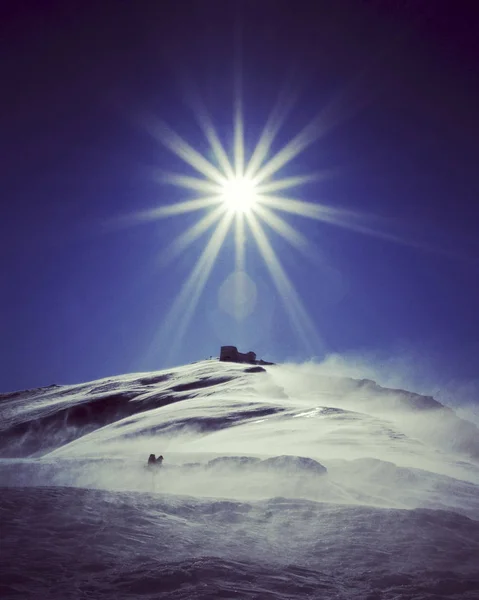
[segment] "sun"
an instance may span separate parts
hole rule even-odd
[[[235,213],[249,213],[256,203],[257,201],[257,195],[254,183],[252,180],[246,177],[235,177],[227,180],[222,187],[222,199],[229,211]]]
[[[284,219],[285,213],[333,223],[337,213],[317,202],[308,202],[283,194],[293,189],[321,178],[322,172],[278,177],[278,173],[317,138],[317,118],[296,134],[279,150],[272,154],[271,149],[286,114],[280,99],[267,121],[251,153],[245,146],[242,104],[239,97],[235,99],[233,135],[229,156],[205,108],[198,104],[195,116],[209,144],[212,160],[201,153],[160,119],[152,116],[144,123],[151,134],[190,168],[188,173],[158,170],[158,181],[175,185],[193,193],[193,197],[138,213],[133,217],[137,223],[199,211],[203,215],[163,249],[162,256],[168,261],[178,256],[196,240],[210,231],[209,237],[197,259],[190,274],[184,282],[166,317],[158,339],[170,340],[170,356],[176,351],[182,341],[226,239],[231,236],[234,241],[233,269],[241,282],[248,271],[246,248],[248,244],[254,244],[263,260],[287,312],[294,330],[311,353],[317,353],[322,343],[297,291],[285,270],[268,236],[275,233],[309,258],[315,257],[315,249],[308,238]]]
[[[195,117],[208,143],[211,159],[197,150],[163,121],[151,115],[142,121],[148,132],[175,155],[189,168],[188,172],[155,171],[155,178],[162,183],[168,183],[182,188],[194,196],[136,213],[127,219],[127,223],[142,223],[162,218],[178,216],[197,211],[202,215],[163,249],[162,256],[168,261],[178,256],[208,231],[208,237],[187,279],[183,282],[154,345],[161,339],[170,345],[170,357],[179,348],[226,239],[231,236],[234,241],[233,271],[241,276],[247,273],[246,245],[254,244],[268,271],[286,310],[293,328],[312,355],[320,355],[324,343],[270,240],[270,235],[279,236],[310,260],[321,261],[316,245],[287,219],[287,215],[298,216],[341,227],[364,234],[373,235],[399,243],[407,243],[400,238],[378,230],[365,221],[361,214],[324,204],[319,198],[312,201],[301,199],[293,189],[329,177],[332,172],[325,169],[309,173],[280,176],[283,169],[333,126],[348,115],[349,105],[332,105],[324,108],[278,150],[271,152],[292,103],[280,95],[252,151],[246,149],[241,95],[238,89],[235,93],[233,130],[231,137],[231,152],[227,152],[206,109],[198,97],[193,103]],[[248,260],[256,260],[255,254],[249,254]]]

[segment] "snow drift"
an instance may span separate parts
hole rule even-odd
[[[135,596],[185,598],[291,598],[390,598],[479,597],[477,558],[479,554],[479,429],[430,397],[381,387],[372,381],[329,376],[312,365],[276,365],[253,371],[247,366],[210,360],[165,371],[113,377],[79,385],[59,386],[0,395],[0,509],[2,516],[1,597],[34,596],[67,598]],[[146,469],[146,460],[151,452],[166,457],[162,469]]]

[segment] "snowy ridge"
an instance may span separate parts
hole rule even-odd
[[[1,454],[13,456],[28,455],[45,450],[45,444],[49,444],[54,448],[65,442],[76,438],[105,425],[153,408],[157,408],[195,395],[195,391],[217,386],[230,381],[234,376],[234,372],[217,377],[208,371],[200,368],[195,370],[193,377],[187,382],[179,382],[175,376],[177,371],[140,374],[102,379],[91,383],[68,386],[55,385],[44,388],[0,395],[0,412]]]
[[[76,385],[58,386],[0,395],[0,471],[3,554],[2,597],[33,596],[66,598],[136,596],[168,598],[399,598],[434,598],[445,593],[451,598],[479,598],[477,559],[479,552],[479,430],[434,399],[402,390],[385,389],[371,381],[326,376],[312,365],[268,366],[261,370],[210,360],[161,372],[133,374]],[[151,452],[166,457],[161,469],[146,469],[146,459]],[[71,561],[76,573],[72,588]]]
[[[51,386],[47,388],[0,395],[0,456],[26,456],[45,453],[46,449],[56,449],[64,444],[110,424],[124,428],[124,435],[171,433],[175,430],[211,431],[237,425],[242,421],[278,413],[286,413],[285,417],[317,416],[322,418],[353,419],[362,412],[373,418],[391,418],[405,430],[396,435],[426,435],[428,444],[435,441],[441,449],[445,446],[479,459],[479,430],[475,425],[456,416],[453,411],[430,397],[405,391],[382,388],[372,381],[320,376],[289,367],[269,367],[258,373],[242,365],[204,361],[199,363],[162,372],[137,374],[107,378],[90,383],[71,386]],[[174,410],[153,411],[181,401],[190,400],[182,409],[191,409],[193,398],[210,401],[201,404],[201,410]],[[435,428],[423,426],[432,416]],[[304,407],[306,411],[295,414],[294,409]],[[293,381],[293,393],[287,388]]]

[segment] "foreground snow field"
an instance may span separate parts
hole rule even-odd
[[[400,390],[383,389],[372,381],[330,377],[314,365],[284,365],[259,368],[210,360],[165,371],[114,377],[80,385],[58,386],[0,395],[0,522],[0,594],[2,598],[40,597],[45,598],[362,598],[366,599],[479,598],[479,430],[431,398]],[[145,467],[149,453],[164,455],[164,467],[151,471]]]

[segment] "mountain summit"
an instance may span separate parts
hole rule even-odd
[[[313,364],[252,366],[247,364],[209,360],[157,372],[123,375],[75,385],[60,385],[0,395],[0,509],[2,516],[2,592],[6,598],[36,594],[45,597],[78,598],[79,588],[106,598],[147,594],[161,598],[198,598],[225,597],[264,598],[305,597],[340,598],[432,598],[446,588],[450,598],[478,598],[477,556],[479,551],[479,432],[475,426],[432,398],[407,391],[384,388],[370,380],[330,376]],[[163,457],[153,468],[151,454]]]

